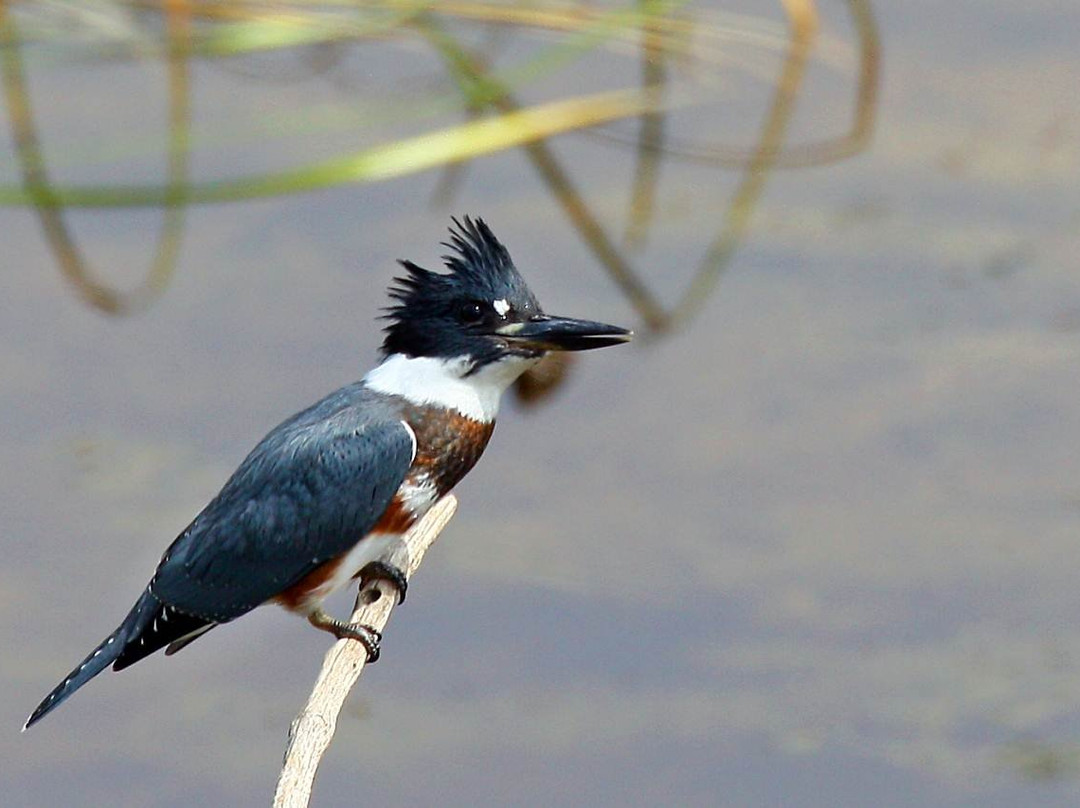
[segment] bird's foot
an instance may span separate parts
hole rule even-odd
[[[343,623],[337,635],[339,639],[353,639],[364,645],[367,653],[367,663],[373,663],[379,660],[382,636],[380,632],[368,626],[357,623]]]
[[[374,663],[379,659],[382,636],[380,632],[372,627],[357,623],[349,623],[333,618],[320,609],[307,617],[310,623],[315,627],[333,634],[339,639],[350,639],[360,642],[366,649],[368,663]]]
[[[408,579],[402,569],[389,561],[375,560],[364,566],[360,573],[361,580],[365,583],[374,578],[381,578],[387,580],[396,587],[399,596],[398,603],[404,603],[408,586]]]

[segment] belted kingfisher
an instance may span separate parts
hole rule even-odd
[[[626,343],[633,333],[607,324],[545,315],[503,246],[482,219],[465,218],[452,226],[445,273],[436,273],[401,260],[405,273],[391,286],[381,363],[359,381],[339,389],[276,427],[259,442],[215,496],[165,552],[151,580],[119,627],[89,654],[33,711],[23,728],[33,725],[110,664],[118,672],[163,647],[171,655],[219,624],[228,622],[265,603],[276,603],[307,618],[316,628],[363,643],[372,662],[378,655],[380,635],[369,627],[336,620],[323,610],[324,599],[354,579],[377,576],[393,579],[403,601],[407,582],[392,558],[400,536],[472,469],[492,435],[501,393],[548,351],[578,351]]]

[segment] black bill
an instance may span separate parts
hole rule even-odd
[[[605,347],[628,342],[633,336],[632,331],[619,327],[597,322],[543,315],[523,322],[511,323],[496,329],[496,333],[514,347],[544,351],[579,351]]]

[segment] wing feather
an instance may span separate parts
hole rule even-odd
[[[158,599],[184,612],[218,622],[234,619],[277,595],[323,563],[344,553],[372,528],[385,511],[405,477],[413,458],[416,444],[408,427],[392,411],[360,386],[346,387],[277,427],[257,445],[217,495],[166,552],[151,583],[151,590]]]

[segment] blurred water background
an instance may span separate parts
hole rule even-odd
[[[2,3],[4,105],[0,109],[0,399],[5,422],[0,434],[0,802],[7,806],[268,805],[290,721],[306,697],[328,639],[279,609],[262,609],[173,656],[100,677],[28,734],[17,732],[32,706],[125,615],[165,548],[269,427],[372,365],[395,258],[436,267],[451,214],[485,216],[550,312],[621,323],[640,333],[633,346],[582,357],[547,399],[507,405],[487,455],[458,491],[462,505],[389,625],[382,661],[360,680],[316,785],[314,805],[1068,806],[1080,799],[1080,538],[1080,60],[1080,6],[1072,2],[659,2],[608,4]]]

